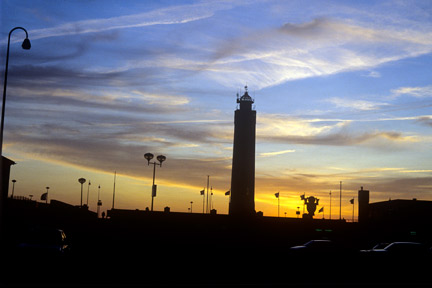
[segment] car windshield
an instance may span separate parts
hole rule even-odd
[[[332,242],[327,240],[312,240],[308,242],[303,245],[309,248],[326,248],[332,246]]]
[[[379,243],[372,248],[374,249],[383,249],[389,245],[389,243]]]
[[[396,252],[405,253],[409,252],[411,253],[416,252],[420,252],[423,250],[423,246],[419,243],[403,242],[395,242],[385,247],[385,251],[386,250],[390,252]]]

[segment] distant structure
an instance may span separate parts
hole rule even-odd
[[[369,190],[363,190],[363,186],[358,192],[358,222],[360,223],[364,223],[368,221],[369,215]]]
[[[255,214],[254,197],[255,167],[255,149],[256,127],[256,111],[251,108],[254,101],[248,94],[247,86],[245,86],[245,94],[236,100],[240,107],[235,111],[234,128],[234,135],[233,154],[232,169],[231,188],[229,210],[229,215],[242,216],[249,216]]]
[[[372,219],[374,221],[389,222],[406,223],[427,223],[432,224],[432,219],[431,215],[432,207],[432,201],[420,200],[415,198],[410,200],[408,199],[398,199],[379,202],[371,203],[368,206],[368,213],[369,219]]]
[[[1,156],[0,171],[1,178],[0,179],[0,234],[1,234],[5,233],[3,231],[4,216],[5,204],[7,200],[8,196],[9,187],[10,175],[10,170],[12,165],[16,164],[15,162],[3,156]],[[0,242],[3,237],[0,235]]]
[[[12,165],[16,164],[15,162],[1,155],[2,159],[1,175],[2,179],[1,184],[3,185],[1,186],[2,192],[2,199],[6,199],[8,196],[9,189],[10,173],[10,169]]]
[[[102,201],[100,200],[98,200],[97,205],[97,218],[102,218],[102,209],[101,211]]]
[[[358,211],[358,219],[359,223],[368,224],[380,222],[383,223],[396,223],[401,224],[405,223],[418,224],[427,223],[432,224],[432,219],[431,215],[432,207],[432,201],[418,200],[416,198],[410,199],[399,199],[377,202],[373,203],[369,203],[369,190],[364,190],[362,186],[358,193],[359,204]]]

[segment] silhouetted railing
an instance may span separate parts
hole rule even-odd
[[[11,196],[10,199],[25,201],[32,201],[32,199],[28,197],[24,196]]]

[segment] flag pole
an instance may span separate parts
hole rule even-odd
[[[116,177],[116,170],[114,176],[113,192],[113,198],[112,209],[114,209],[115,195],[115,191]]]
[[[305,213],[305,201],[306,197],[305,196],[305,192],[303,195],[303,213],[302,218]]]
[[[204,211],[205,205],[205,189],[204,187],[202,191],[203,193],[202,192],[203,198],[203,214],[205,214],[205,209]]]
[[[278,219],[280,216],[280,192],[278,192]]]
[[[342,220],[341,214],[341,210],[342,196],[342,181],[340,181],[340,215],[339,220]]]
[[[278,200],[278,219],[280,216],[280,191],[279,191],[273,195],[275,195],[275,196]]]
[[[210,213],[213,208],[213,201],[212,200],[213,196],[212,185],[210,188],[210,208],[209,206]]]
[[[208,179],[207,177],[207,194],[206,209],[206,213],[209,213],[208,207],[209,203],[209,194],[208,196],[209,190],[209,179],[210,175],[207,175]]]

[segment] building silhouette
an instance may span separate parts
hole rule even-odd
[[[233,158],[232,167],[231,188],[229,210],[229,215],[242,216],[255,215],[254,196],[255,170],[255,147],[256,125],[256,112],[252,107],[254,100],[249,96],[246,85],[244,95],[236,99],[239,104],[239,108],[235,111],[234,130]]]
[[[364,190],[362,186],[358,193],[359,204],[358,207],[358,219],[360,223],[365,223],[369,224],[378,222],[391,224],[392,223],[396,223],[400,224],[407,223],[411,225],[430,225],[432,222],[431,210],[432,212],[432,201],[412,199],[399,199],[369,203],[369,190]]]

